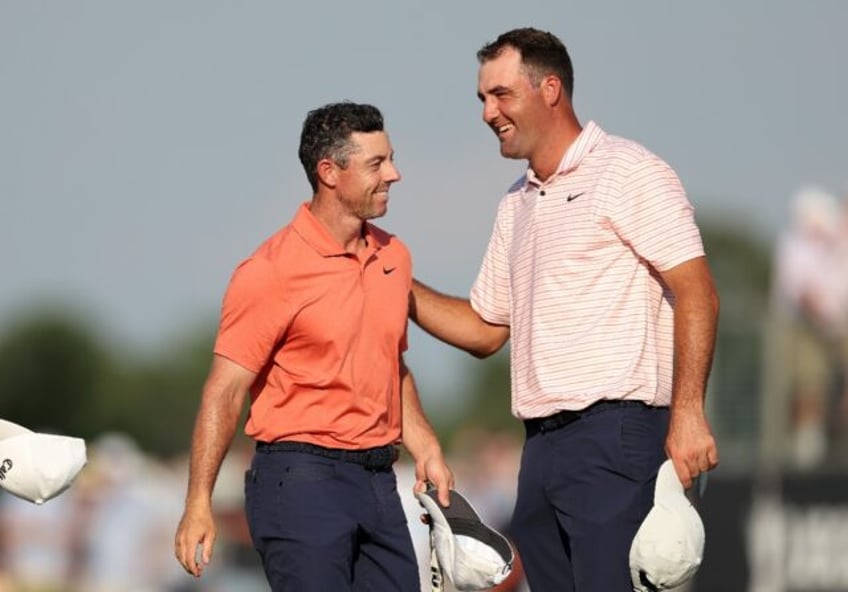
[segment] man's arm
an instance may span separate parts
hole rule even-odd
[[[674,375],[669,430],[666,441],[666,452],[673,461],[679,477],[685,488],[691,487],[694,477],[716,467],[719,459],[715,440],[705,414],[704,401],[707,382],[712,363],[719,307],[719,300],[706,259],[700,256],[660,274],[674,295]]]
[[[423,411],[412,374],[406,366],[401,355],[400,362],[401,394],[402,400],[402,442],[415,461],[416,482],[414,488],[415,492],[425,491],[428,482],[437,487],[440,503],[444,506],[449,506],[449,489],[454,488],[454,477],[443,456],[442,449],[434,432]]]
[[[247,391],[257,375],[222,356],[215,355],[203,390],[201,404],[196,418],[192,440],[189,481],[184,512],[175,535],[175,549],[177,559],[190,574],[199,577],[203,569],[211,560],[216,534],[211,505],[212,492],[224,457],[233,439]],[[201,562],[196,561],[197,546],[201,546]]]
[[[445,295],[436,291],[417,280],[413,280],[412,290],[410,296],[409,316],[414,322],[431,335],[447,343],[464,350],[477,357],[484,358],[496,353],[506,342],[509,338],[510,331],[508,326],[492,324],[483,320],[471,306],[468,300]]]

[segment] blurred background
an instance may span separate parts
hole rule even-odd
[[[402,237],[413,251],[416,276],[444,291],[467,296],[485,249],[498,201],[524,163],[502,160],[476,100],[476,49],[509,28],[528,25],[551,30],[567,44],[575,66],[575,106],[582,121],[595,120],[608,132],[638,140],[673,165],[690,193],[722,299],[722,317],[707,407],[720,444],[721,466],[711,474],[701,508],[707,527],[706,561],[690,589],[771,592],[848,590],[848,278],[848,132],[846,76],[848,4],[843,2],[583,3],[493,0],[481,6],[437,0],[412,5],[366,0],[355,3],[63,1],[0,2],[0,417],[40,430],[85,437],[90,461],[70,490],[39,508],[0,492],[0,591],[266,591],[242,516],[242,476],[251,444],[238,437],[223,468],[214,499],[222,533],[214,563],[199,582],[182,573],[171,551],[187,477],[186,455],[202,382],[208,369],[221,297],[234,266],[291,217],[311,193],[296,156],[301,124],[308,109],[342,99],[374,103],[383,110],[403,180],[393,187],[389,213],[379,224]],[[479,362],[412,329],[407,362],[416,374],[424,405],[443,439],[463,491],[489,523],[507,529],[523,429],[510,415],[507,355]],[[404,460],[397,469],[426,575],[426,530],[417,520],[410,469]],[[520,571],[502,590],[522,590]]]

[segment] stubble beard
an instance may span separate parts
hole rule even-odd
[[[376,200],[372,194],[363,202],[354,203],[349,200],[344,200],[350,212],[360,220],[364,221],[379,218],[383,216],[387,213],[387,203],[383,206]]]

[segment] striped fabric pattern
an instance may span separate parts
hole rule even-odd
[[[668,405],[671,397],[673,308],[670,295],[656,274],[704,254],[692,207],[675,172],[665,162],[635,142],[607,134],[591,121],[568,149],[556,174],[542,183],[531,170],[511,188],[501,202],[485,257],[471,292],[471,305],[486,321],[511,326],[512,413],[520,418],[544,417],[563,409],[580,409],[600,399],[642,400],[653,405]]]

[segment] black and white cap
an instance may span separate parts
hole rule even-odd
[[[34,432],[15,423],[0,419],[0,487],[21,498],[37,504],[41,504],[58,495],[68,488],[86,463],[86,451],[85,442],[79,438]]]
[[[503,582],[511,574],[514,558],[514,552],[508,540],[500,533],[483,523],[471,504],[455,490],[450,490],[450,505],[446,508],[439,503],[436,489],[432,489],[415,495],[430,517],[430,538],[433,575],[433,590],[442,590],[442,571],[457,591],[486,590]]]

